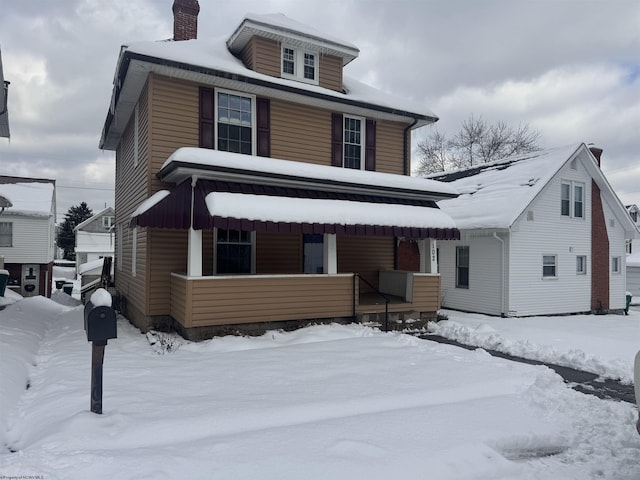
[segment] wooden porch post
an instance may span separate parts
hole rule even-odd
[[[202,231],[193,229],[194,205],[194,192],[197,181],[197,177],[193,175],[191,184],[192,188],[191,211],[191,224],[188,233],[188,257],[187,274],[189,277],[196,276],[202,276]]]
[[[323,245],[323,270],[325,274],[337,274],[337,251],[336,234],[324,234]]]
[[[419,239],[418,244],[420,255],[420,273],[438,273],[437,258],[437,251],[436,240],[431,238],[427,239]]]

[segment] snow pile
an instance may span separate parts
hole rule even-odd
[[[526,358],[560,365],[594,373],[608,378],[619,379],[627,383],[632,383],[633,375],[633,360],[636,353],[640,348],[640,312],[631,309],[628,316],[616,315],[578,315],[550,317],[504,318],[443,310],[451,320],[428,324],[429,332],[455,340],[465,344],[498,351]]]

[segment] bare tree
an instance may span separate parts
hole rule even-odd
[[[451,139],[447,139],[445,135],[434,129],[426,139],[419,142],[417,146],[420,160],[416,173],[420,175],[470,167],[489,162],[514,155],[540,150],[538,143],[539,133],[530,129],[528,125],[520,125],[516,129],[502,122],[490,125],[482,117],[476,118],[472,115],[463,122],[461,128]]]

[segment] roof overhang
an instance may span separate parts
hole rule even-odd
[[[338,109],[347,114],[405,123],[413,129],[438,121],[437,117],[376,104],[351,98],[340,92],[317,88],[309,88],[294,81],[278,78],[271,81],[267,75],[250,76],[152,56],[133,52],[123,48],[118,63],[109,112],[108,111],[99,145],[101,149],[115,150],[126,127],[149,75],[153,73],[172,78],[190,81],[204,85],[240,91],[255,95],[284,100],[329,110]]]
[[[286,44],[308,49],[323,54],[336,56],[342,59],[343,67],[359,56],[359,50],[352,45],[312,34],[285,26],[261,21],[257,18],[245,18],[227,41],[227,46],[232,53],[239,55],[253,36],[258,36]]]

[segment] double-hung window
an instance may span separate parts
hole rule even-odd
[[[303,81],[309,83],[318,84],[318,68],[317,61],[318,57],[316,53],[299,48],[295,48],[291,46],[284,45],[282,48],[282,54],[281,73],[283,77]]]
[[[235,94],[230,92],[217,91],[217,149],[219,150],[251,155],[254,153],[255,138],[254,119],[254,98],[249,96]]]
[[[469,246],[456,246],[456,287],[469,289]]]
[[[561,184],[561,215],[574,218],[584,218],[584,205],[585,199],[584,184],[571,181],[563,181]]]
[[[585,275],[587,271],[587,269],[586,256],[576,256],[576,274],[581,275]]]
[[[345,168],[360,169],[364,169],[364,154],[365,150],[364,145],[365,133],[364,128],[365,124],[362,118],[348,116],[344,115],[343,145],[343,165]]]
[[[114,224],[115,217],[113,216],[106,216],[102,217],[103,228],[108,229],[110,229]]]
[[[12,247],[13,245],[12,241],[13,237],[12,222],[0,222],[0,247]]]
[[[557,255],[543,255],[543,278],[553,278],[557,277]]]
[[[217,274],[251,274],[253,270],[253,237],[252,232],[240,230],[231,230],[217,229],[216,238],[216,253],[215,258]]]

